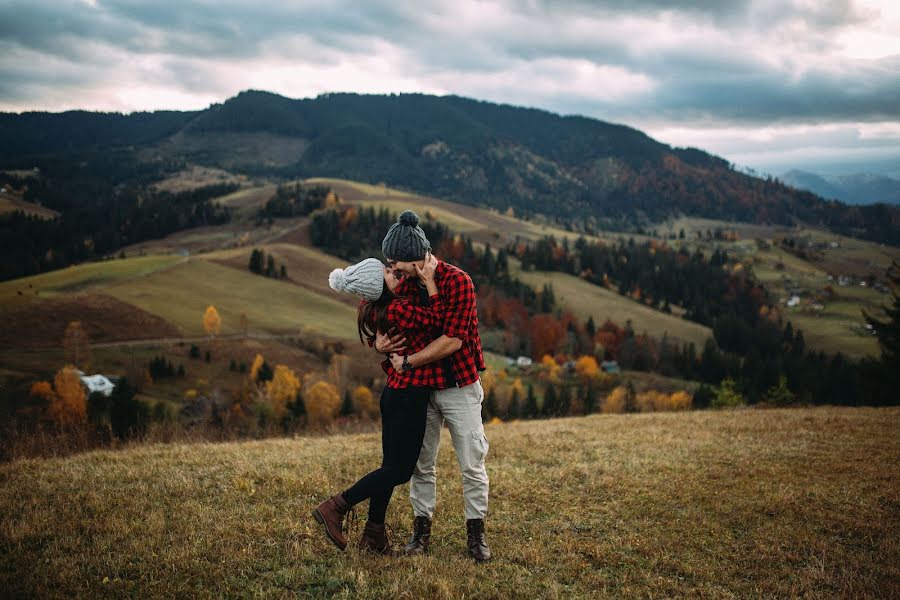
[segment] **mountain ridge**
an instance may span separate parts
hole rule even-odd
[[[159,159],[213,167],[237,169],[248,174],[289,178],[320,176],[386,184],[433,196],[529,215],[542,214],[580,230],[616,229],[635,230],[681,215],[787,225],[805,223],[825,226],[842,233],[900,245],[900,211],[893,208],[856,207],[825,200],[772,178],[762,179],[735,170],[728,161],[696,148],[673,148],[631,127],[576,115],[564,116],[540,109],[498,104],[456,96],[417,94],[368,95],[333,93],[305,99],[291,99],[269,92],[249,90],[201,111],[118,114],[88,112],[0,114],[0,161],[14,167],[50,155],[72,154],[140,147]],[[233,148],[222,137],[236,134],[255,136],[266,134],[297,143],[286,145],[278,160],[257,159],[252,144]],[[191,143],[164,144],[176,137]]]

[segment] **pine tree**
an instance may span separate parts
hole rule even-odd
[[[589,415],[595,412],[597,405],[597,401],[596,392],[592,384],[588,384],[585,390],[584,396],[584,400],[585,414]]]
[[[513,389],[508,409],[507,410],[507,419],[512,420],[521,418],[521,407],[520,403],[519,392],[517,389]]]
[[[558,397],[556,414],[559,416],[568,416],[570,412],[572,400],[571,390],[569,386],[563,384]]]
[[[624,404],[624,412],[629,413],[634,413],[638,411],[636,396],[636,391],[633,383],[630,379],[626,385],[626,392]]]
[[[483,404],[483,413],[482,417],[484,421],[487,421],[496,416],[497,416],[497,409],[496,392],[494,388],[491,388]]]
[[[526,418],[536,418],[539,413],[536,396],[534,390],[533,384],[528,384],[527,393],[524,412],[523,416]]]
[[[882,362],[886,368],[891,370],[895,373],[900,372],[900,265],[894,262],[888,272],[888,276],[893,284],[893,306],[883,308],[887,318],[883,320],[877,319],[865,311],[863,313],[865,320],[873,329],[877,337],[882,353]]]
[[[557,393],[554,384],[549,384],[545,389],[545,390],[541,412],[544,416],[551,417],[555,415],[558,409]]]
[[[344,395],[343,402],[340,411],[340,416],[350,416],[353,412],[353,406],[351,392],[347,390]]]

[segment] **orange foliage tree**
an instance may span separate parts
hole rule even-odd
[[[330,423],[336,417],[341,405],[341,398],[335,385],[324,381],[318,381],[309,388],[303,395],[304,404],[310,425],[324,425]]]
[[[379,407],[371,390],[364,385],[360,385],[353,390],[351,398],[354,410],[357,414],[363,415],[370,418],[377,416],[379,412]]]
[[[217,309],[211,305],[206,310],[203,319],[203,323],[204,331],[211,337],[220,333],[221,325],[221,321]]]
[[[262,355],[258,353],[255,357],[252,363],[249,373],[249,379],[252,381],[256,381],[258,374],[260,369],[264,363],[264,359]]]
[[[87,401],[85,392],[78,373],[74,366],[68,365],[56,372],[54,379],[54,391],[48,411],[48,417],[57,425],[63,427],[78,425],[85,422],[87,414]]]
[[[596,359],[592,356],[585,355],[578,358],[575,365],[576,372],[578,376],[587,381],[599,379],[601,372]]]
[[[266,382],[266,396],[272,408],[274,416],[280,419],[286,415],[288,403],[294,399],[301,386],[300,381],[291,369],[284,365],[278,364],[275,368],[272,380]]]

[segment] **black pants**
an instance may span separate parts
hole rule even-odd
[[[380,406],[383,430],[382,435],[383,463],[381,467],[367,474],[341,494],[351,507],[368,498],[370,498],[368,520],[379,525],[384,523],[386,512],[394,487],[408,482],[412,475],[422,446],[426,422],[427,406],[432,392],[430,388],[413,387],[402,389],[393,389],[385,387],[380,398]]]

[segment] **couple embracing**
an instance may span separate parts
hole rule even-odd
[[[408,555],[427,553],[436,501],[436,465],[442,425],[447,423],[462,474],[468,553],[475,561],[487,561],[492,556],[485,538],[484,520],[488,506],[489,483],[484,461],[489,447],[480,416],[484,394],[478,373],[485,369],[478,329],[474,284],[465,271],[431,256],[431,247],[413,211],[404,211],[387,233],[381,246],[388,266],[373,257],[331,273],[328,282],[334,290],[356,294],[361,298],[357,320],[359,336],[387,358],[381,363],[387,377],[380,400],[383,460],[381,467],[362,477],[348,489],[329,498],[313,510],[313,516],[324,528],[326,536],[342,550],[348,545],[343,529],[344,516],[358,503],[369,499],[368,518],[358,545],[360,549],[388,555],[393,552],[385,530],[385,515],[394,487],[410,481],[410,499],[414,512],[413,533],[402,553]]]

